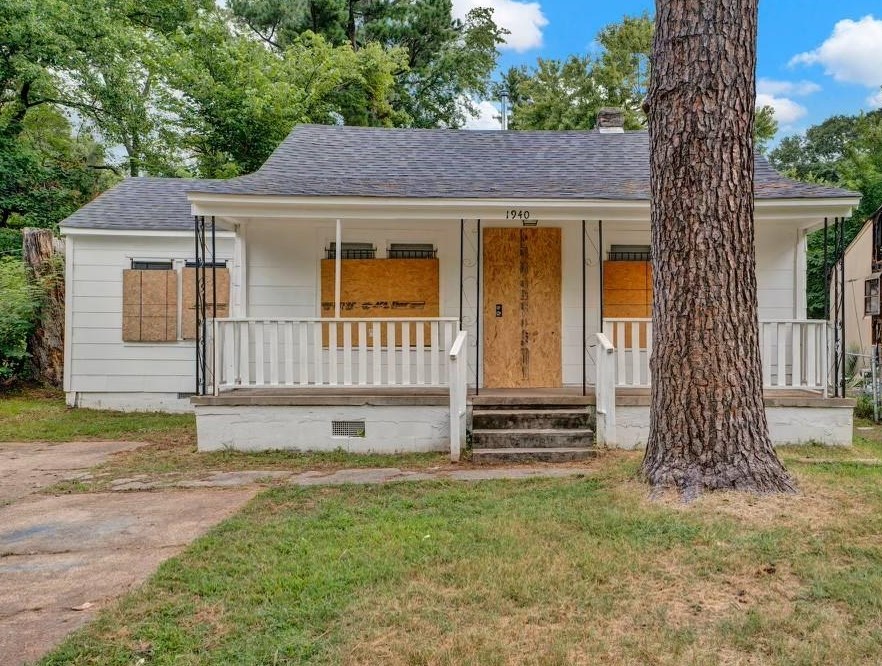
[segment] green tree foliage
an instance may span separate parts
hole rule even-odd
[[[403,49],[407,56],[401,67],[394,72],[395,83],[391,98],[396,124],[420,127],[459,127],[465,122],[467,113],[472,110],[470,99],[487,95],[490,76],[496,65],[499,45],[505,33],[492,21],[492,11],[484,8],[473,9],[463,20],[453,19],[451,0],[404,0],[396,2],[378,2],[374,0],[304,0],[293,2],[286,0],[232,0],[230,7],[263,41],[279,52],[294,44],[307,32],[319,34],[332,46],[348,45],[356,51],[376,43],[388,51]]]
[[[319,35],[307,32],[279,52],[272,51],[248,36],[227,34],[227,23],[219,19],[204,23],[180,41],[170,55],[170,80],[181,93],[174,110],[188,131],[186,146],[196,157],[200,176],[225,177],[256,170],[296,123],[391,125],[401,120],[401,113],[393,109],[390,100],[395,71],[403,68],[406,55],[401,49],[386,50],[374,43],[355,51],[347,45],[334,47]]]
[[[774,116],[774,109],[770,106],[766,105],[761,107],[757,107],[756,112],[754,132],[755,138],[755,146],[758,151],[764,154],[768,153],[768,144],[774,138],[778,131],[778,123]]]
[[[39,293],[28,281],[24,263],[19,259],[0,257],[0,383],[21,376],[27,360],[27,338],[35,323],[39,305]]]
[[[0,227],[19,228],[25,226],[50,227],[74,211],[116,181],[116,175],[105,163],[104,148],[88,133],[74,134],[69,121],[55,106],[41,105],[30,109],[14,132],[0,130]]]
[[[503,73],[502,81],[494,85],[493,92],[497,99],[504,90],[508,93],[511,106],[510,129],[537,130],[574,130],[595,128],[598,109],[605,107],[619,107],[625,111],[625,129],[642,129],[647,121],[642,107],[649,80],[654,23],[648,13],[637,16],[624,16],[622,21],[605,26],[594,39],[600,50],[597,55],[572,55],[563,60],[538,58],[536,68],[514,67]],[[755,131],[758,149],[763,153],[778,130],[772,107],[757,108]]]
[[[637,129],[645,126],[645,116],[641,108],[649,79],[649,55],[652,45],[653,21],[646,13],[638,17],[624,17],[622,22],[605,26],[595,38],[601,52],[596,56],[573,55],[563,60],[539,59],[535,68],[531,70],[524,67],[512,68],[503,74],[503,81],[494,87],[496,97],[504,89],[508,92],[512,110],[509,127],[513,129],[547,129],[551,130],[590,129],[595,126],[597,110],[605,105],[624,108],[626,128]]]
[[[845,223],[845,242],[850,243],[860,230],[867,218],[882,205],[882,109],[865,114],[850,116],[834,116],[808,129],[805,134],[786,137],[769,155],[772,164],[790,177],[805,181],[845,187],[859,192],[863,195],[859,206]],[[828,287],[825,280],[823,261],[823,231],[818,231],[809,236],[808,243],[807,307],[809,317],[825,317],[824,308],[825,294]]]

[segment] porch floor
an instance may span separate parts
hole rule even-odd
[[[450,402],[448,387],[405,386],[387,387],[357,386],[317,387],[278,387],[244,388],[225,391],[216,396],[193,396],[190,403],[200,406],[296,406],[413,405],[425,406],[446,405]],[[468,400],[472,405],[503,404],[517,405],[541,403],[563,405],[595,405],[594,386],[587,386],[586,395],[582,395],[582,387],[494,389],[483,388],[478,392],[469,388]],[[818,392],[798,389],[770,389],[764,391],[765,407],[850,407],[855,404],[853,399],[825,397]],[[616,388],[616,404],[620,406],[650,406],[650,388]]]

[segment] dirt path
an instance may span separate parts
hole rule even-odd
[[[41,489],[63,480],[90,478],[88,469],[107,460],[112,454],[145,445],[137,442],[80,442],[64,444],[0,444],[0,665],[15,666],[39,659],[72,631],[87,623],[99,609],[143,582],[163,562],[220,521],[237,512],[266,482],[302,486],[387,483],[435,480],[477,481],[487,479],[515,479],[588,475],[592,469],[578,466],[530,466],[418,471],[387,468],[294,472],[281,470],[216,472],[185,479],[117,479],[110,484],[110,491],[53,496],[34,494]]]
[[[49,651],[69,633],[88,622],[101,607],[140,584],[163,562],[218,522],[238,511],[257,492],[257,488],[168,490],[127,493],[101,493],[52,496],[34,495],[39,489],[66,479],[83,478],[89,468],[104,461],[113,453],[139,447],[141,443],[119,442],[81,442],[66,444],[0,444],[0,664],[11,666],[33,662]]]
[[[14,500],[24,497],[40,489],[61,481],[82,478],[88,474],[87,469],[106,461],[111,454],[134,449],[146,445],[142,442],[97,442],[45,443],[0,443],[0,506]]]

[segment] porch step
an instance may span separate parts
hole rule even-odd
[[[589,460],[598,454],[594,448],[583,447],[527,448],[477,448],[472,450],[472,460],[476,463],[521,463],[544,462],[553,463],[572,462]]]
[[[578,429],[540,428],[519,429],[510,428],[506,429],[473,429],[472,434],[473,448],[478,449],[534,449],[591,447],[594,442],[594,434],[592,430],[583,428]]]
[[[590,429],[594,426],[592,414],[585,409],[482,409],[475,408],[473,412],[472,423],[473,428],[479,430],[524,429]]]

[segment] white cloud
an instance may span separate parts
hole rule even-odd
[[[548,23],[548,19],[543,15],[539,2],[522,2],[515,0],[453,0],[453,16],[463,19],[471,9],[478,7],[488,7],[494,10],[493,18],[497,25],[510,31],[502,48],[509,48],[517,52],[522,52],[542,46],[543,40],[543,29]]]
[[[796,82],[788,81],[781,81],[763,78],[760,78],[757,82],[757,92],[761,94],[774,95],[772,96],[782,95],[805,96],[818,92],[822,89],[820,85],[814,82],[805,80]]]
[[[874,87],[882,85],[882,59],[880,59],[880,47],[882,47],[882,21],[869,15],[857,21],[846,19],[837,22],[831,35],[816,49],[796,55],[790,61],[791,66],[801,64],[810,65],[819,64],[823,66],[826,73],[838,81],[861,84]]]
[[[774,115],[776,120],[783,125],[789,125],[802,118],[807,114],[807,109],[803,106],[786,97],[779,97],[766,93],[758,93],[756,100],[757,107],[770,106],[774,109]]]
[[[874,95],[869,96],[866,101],[868,105],[874,108],[882,109],[882,89]]]
[[[485,100],[477,104],[477,114],[468,119],[465,124],[465,129],[478,130],[501,130],[501,125],[499,119],[499,110],[490,102]]]

